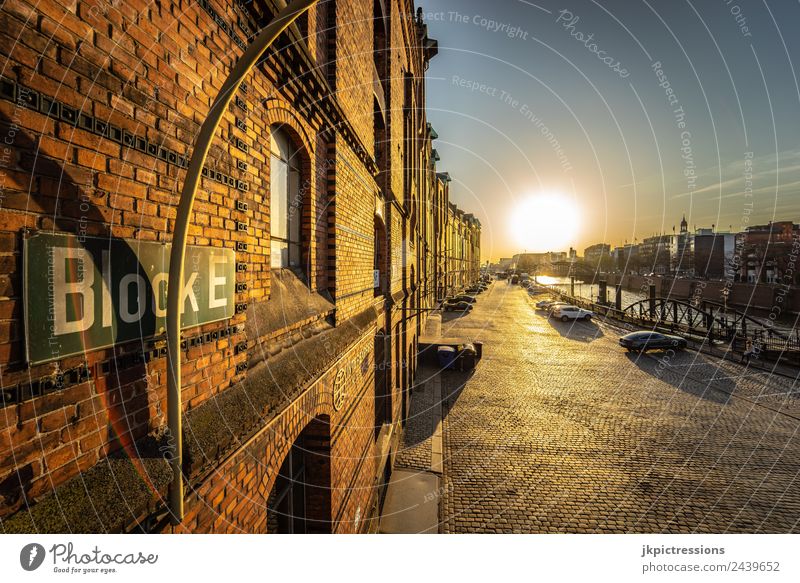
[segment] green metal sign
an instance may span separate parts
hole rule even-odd
[[[66,234],[40,233],[25,240],[23,252],[25,328],[27,358],[30,363],[41,363],[134,340],[146,339],[165,333],[168,272],[170,245],[145,241],[83,237]],[[186,253],[186,276],[183,295],[182,329],[233,317],[235,310],[235,255],[231,249],[188,246]]]

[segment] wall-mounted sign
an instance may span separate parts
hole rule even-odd
[[[25,328],[27,358],[30,363],[45,362],[133,340],[149,338],[164,332],[166,324],[166,304],[170,245],[145,241],[83,237],[66,234],[39,233],[25,240],[23,252]],[[232,317],[235,311],[235,255],[231,249],[188,246],[186,254],[181,328],[187,328]]]

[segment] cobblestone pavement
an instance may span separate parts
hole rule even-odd
[[[413,469],[427,471],[431,469],[432,461],[432,438],[435,428],[434,421],[436,409],[439,405],[433,401],[433,383],[430,375],[436,372],[423,366],[417,373],[417,384],[414,388],[411,397],[408,421],[402,436],[401,442],[394,465],[395,469]]]
[[[443,323],[445,336],[468,336],[484,342],[484,357],[473,376],[449,372],[443,374],[445,458],[440,508],[442,532],[799,532],[800,526],[800,390],[796,382],[688,351],[679,354],[651,353],[646,356],[627,355],[617,344],[621,329],[607,324],[550,322],[521,288],[498,282],[480,298],[472,314]]]

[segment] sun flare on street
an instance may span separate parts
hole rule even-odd
[[[580,214],[577,205],[566,195],[556,192],[549,192],[532,195],[523,199],[516,205],[510,218],[510,225],[511,231],[518,245],[523,249],[529,252],[544,252],[563,248],[572,245],[579,229],[580,223]]]

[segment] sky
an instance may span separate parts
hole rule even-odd
[[[428,117],[439,136],[434,145],[442,158],[436,169],[451,173],[451,200],[481,220],[483,260],[496,260],[519,252],[579,249],[601,241],[617,246],[659,233],[671,233],[685,215],[691,229],[715,225],[718,230],[740,231],[749,224],[762,224],[772,220],[800,220],[800,87],[800,38],[795,34],[800,21],[800,2],[745,0],[565,0],[558,2],[543,0],[429,0],[421,5],[431,38],[438,39],[439,51],[428,70]],[[544,196],[568,202],[560,206],[531,206],[530,199]]]

